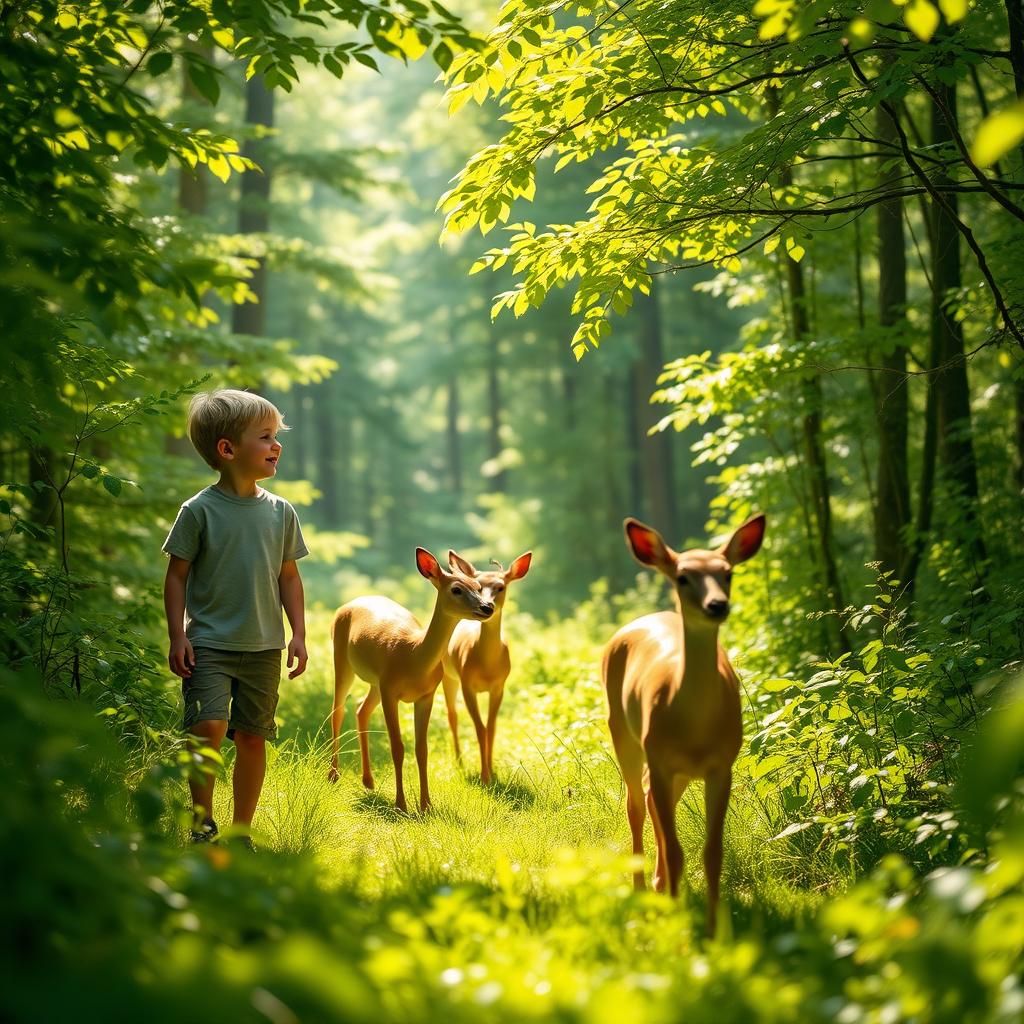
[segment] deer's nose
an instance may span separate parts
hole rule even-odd
[[[494,607],[493,603],[480,603],[480,612],[486,617],[490,617],[494,611]]]
[[[721,618],[725,616],[729,609],[729,601],[722,599],[716,599],[707,602],[705,609],[708,615],[715,618]]]

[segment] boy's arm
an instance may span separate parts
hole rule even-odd
[[[184,621],[186,582],[192,564],[187,560],[171,554],[169,560],[164,587],[164,603],[170,644],[168,656],[168,663],[172,672],[183,678],[189,677],[195,662],[194,653],[190,643],[185,634]]]
[[[292,629],[292,638],[287,649],[287,667],[291,668],[294,660],[296,667],[289,674],[288,679],[294,679],[305,671],[308,658],[305,645],[304,592],[296,560],[283,562],[278,580],[282,605]]]

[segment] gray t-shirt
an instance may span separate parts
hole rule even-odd
[[[192,644],[236,651],[260,651],[285,647],[282,607],[278,579],[282,564],[308,555],[295,510],[285,499],[261,489],[255,498],[234,497],[211,485],[183,503],[162,550],[192,563],[186,586],[185,632]]]

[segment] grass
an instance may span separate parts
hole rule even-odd
[[[577,620],[544,626],[513,616],[513,672],[498,724],[495,785],[481,786],[475,738],[462,712],[463,763],[455,760],[440,694],[431,724],[429,770],[433,807],[427,814],[397,812],[390,756],[379,711],[372,722],[371,750],[377,788],[369,793],[361,785],[353,712],[364,686],[350,696],[338,783],[328,783],[327,721],[331,697],[326,610],[310,614],[311,662],[303,678],[282,683],[281,739],[272,750],[264,793],[254,824],[262,852],[253,858],[220,848],[140,848],[152,865],[141,872],[143,887],[168,902],[157,942],[147,955],[161,1008],[200,986],[210,997],[199,1020],[404,1021],[499,1024],[550,1019],[581,1024],[618,1024],[621,1020],[709,1022],[742,1021],[1002,1021],[1024,1004],[1018,979],[1024,904],[1011,892],[1024,873],[1024,861],[1007,860],[1001,874],[961,867],[937,881],[916,876],[909,864],[890,859],[858,884],[805,834],[772,843],[782,817],[762,779],[755,790],[752,761],[740,761],[726,825],[723,903],[717,940],[704,936],[703,795],[699,782],[690,787],[676,812],[691,893],[677,903],[655,893],[633,893],[623,786],[610,749],[598,671],[600,638],[611,633],[607,624]],[[410,706],[402,708],[407,797],[415,809],[418,795]],[[217,816],[229,817],[229,787],[218,787]],[[648,821],[646,869],[650,878],[654,841]]]
[[[367,792],[362,785],[353,711],[366,688],[357,681],[346,711],[337,784],[328,783],[330,687],[326,612],[311,616],[312,656],[305,676],[282,684],[280,742],[271,750],[266,783],[254,826],[265,847],[281,852],[313,854],[327,884],[353,889],[367,899],[406,895],[416,898],[439,887],[474,886],[492,889],[512,879],[519,895],[537,902],[561,897],[566,881],[593,876],[623,895],[629,890],[631,866],[623,787],[608,739],[600,680],[598,644],[583,642],[564,650],[558,685],[540,656],[549,637],[522,644],[500,714],[495,754],[496,780],[489,788],[480,783],[478,751],[470,722],[460,701],[461,763],[455,757],[439,690],[431,722],[429,768],[432,807],[425,815],[417,811],[419,790],[412,740],[412,705],[401,708],[406,751],[404,776],[411,813],[405,816],[394,807],[394,772],[381,713],[376,712],[370,742],[376,789]],[[739,779],[727,820],[723,894],[741,921],[771,910],[812,909],[822,897],[778,882],[767,842],[772,832],[750,790]],[[677,825],[687,858],[687,877],[693,892],[692,925],[701,920],[703,895],[701,852],[704,830],[702,785],[695,782],[678,805]],[[648,879],[653,866],[654,837],[648,819],[645,842]],[[228,786],[218,786],[218,815],[228,817]],[[666,899],[654,905],[666,913],[674,912]]]

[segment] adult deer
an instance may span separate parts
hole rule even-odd
[[[646,799],[657,841],[654,889],[677,895],[683,872],[683,852],[676,833],[675,808],[688,783],[697,777],[705,782],[706,836],[704,862],[707,884],[707,922],[710,935],[715,932],[722,860],[723,825],[730,795],[732,766],[743,740],[738,679],[718,639],[719,628],[728,614],[732,568],[758,552],[765,532],[765,517],[758,514],[738,528],[724,545],[714,550],[693,549],[678,553],[667,546],[657,531],[632,518],[624,521],[627,543],[639,563],[663,573],[673,584],[677,610],[643,616],[620,629],[605,647],[602,672],[609,708],[609,727],[627,791],[627,811],[634,855],[643,855],[644,793],[645,764],[648,778]],[[634,873],[635,888],[644,889],[643,866]]]
[[[374,783],[369,759],[368,720],[378,704],[382,704],[395,771],[397,808],[407,811],[402,774],[404,750],[399,724],[398,701],[414,703],[415,748],[419,777],[421,811],[430,806],[427,772],[427,729],[435,692],[442,677],[442,659],[454,628],[461,619],[487,620],[494,613],[494,604],[475,579],[457,572],[446,573],[428,550],[416,548],[416,568],[438,590],[432,615],[425,630],[408,610],[385,596],[360,597],[339,608],[332,625],[335,675],[334,699],[331,719],[333,748],[329,779],[338,779],[338,746],[346,699],[356,675],[370,684],[370,689],[356,711],[364,786],[372,790]]]
[[[502,635],[502,614],[509,584],[525,576],[530,568],[532,553],[528,552],[515,559],[506,571],[498,563],[498,571],[479,571],[469,561],[450,550],[449,565],[478,582],[485,598],[493,602],[495,613],[485,622],[463,621],[458,624],[453,632],[443,664],[443,683],[449,724],[453,738],[456,756],[460,756],[456,703],[456,693],[460,683],[466,706],[476,730],[481,760],[481,781],[487,786],[493,777],[493,747],[497,719],[511,665],[508,646]],[[483,722],[477,698],[484,693],[488,694],[487,723]]]

